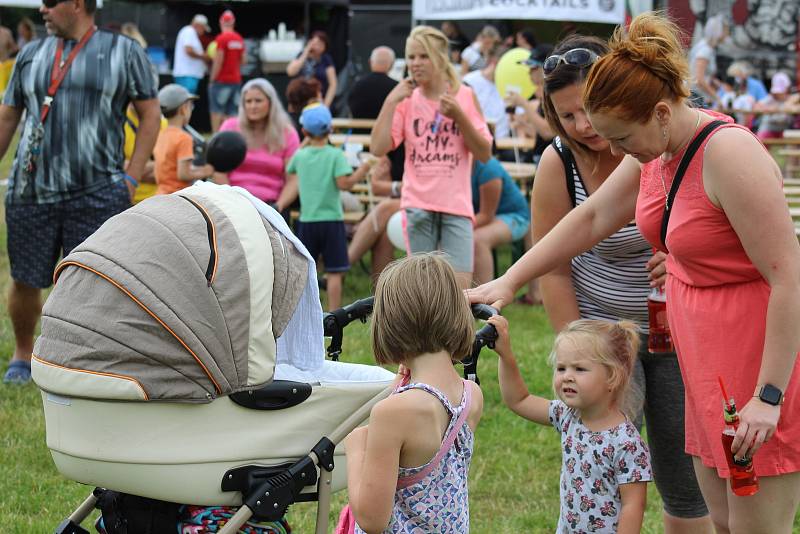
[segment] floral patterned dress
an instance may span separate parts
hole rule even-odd
[[[649,451],[635,427],[629,420],[612,428],[597,432],[588,429],[583,423],[578,413],[558,399],[550,402],[549,413],[550,423],[561,433],[562,453],[562,467],[560,481],[560,515],[557,532],[574,534],[595,533],[613,533],[617,531],[621,506],[620,484],[650,481],[652,477]]]

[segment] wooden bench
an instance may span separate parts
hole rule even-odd
[[[343,145],[345,143],[362,145],[364,149],[368,149],[370,142],[370,135],[366,134],[350,134],[334,133],[329,136],[330,143],[338,147]]]
[[[515,149],[520,150],[532,150],[535,146],[535,139],[524,137],[508,137],[504,138],[499,138],[495,139],[495,144],[498,150],[511,150]]]
[[[361,130],[363,129],[370,130],[374,127],[375,119],[338,118],[333,118],[331,123],[334,132],[345,132],[348,130]]]
[[[518,185],[523,194],[527,198],[529,198],[530,190],[532,186],[536,171],[536,165],[532,163],[519,163],[515,162],[501,161],[500,163],[506,171]]]

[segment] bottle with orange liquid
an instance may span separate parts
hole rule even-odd
[[[731,450],[732,444],[739,422],[739,417],[733,397],[728,400],[723,400],[723,414],[725,422],[725,426],[722,433],[722,443],[726,456],[730,472],[730,484],[732,492],[739,496],[747,496],[755,494],[759,488],[758,479],[755,472],[751,458],[744,457],[739,460],[735,459]]]
[[[653,287],[648,297],[649,332],[648,343],[648,351],[651,353],[665,353],[674,352],[674,346],[671,337],[666,308],[666,295],[664,287]]]

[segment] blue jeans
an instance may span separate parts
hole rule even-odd
[[[210,112],[224,115],[230,117],[237,115],[238,109],[240,84],[231,84],[215,82],[209,85],[209,106]]]

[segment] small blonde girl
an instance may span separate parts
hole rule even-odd
[[[557,533],[578,531],[632,533],[640,533],[646,502],[646,482],[652,479],[648,449],[625,410],[631,399],[630,379],[639,344],[639,333],[635,324],[627,321],[578,320],[568,324],[556,338],[549,360],[554,367],[553,388],[558,399],[552,401],[529,393],[519,370],[510,346],[507,319],[496,315],[488,321],[496,327],[499,335],[495,349],[499,356],[499,379],[503,401],[514,413],[540,424],[553,426],[561,433],[562,463],[560,482],[560,513]]]
[[[469,518],[467,476],[472,455],[475,429],[482,414],[483,396],[477,384],[462,379],[452,364],[469,354],[474,336],[473,317],[456,281],[454,271],[440,254],[421,254],[391,263],[378,278],[371,330],[376,361],[380,364],[400,364],[396,392],[373,408],[368,426],[356,429],[346,438],[348,488],[351,511],[356,523],[354,532],[387,533],[435,532],[444,534],[469,532]]]
[[[471,193],[471,177],[473,157],[485,163],[490,158],[492,138],[473,90],[462,83],[448,58],[449,41],[443,33],[429,26],[416,26],[406,40],[406,62],[411,76],[402,81],[387,95],[372,131],[370,149],[375,156],[383,156],[403,144],[405,155],[401,204],[406,223],[407,248],[410,253],[440,250],[446,253],[458,276],[462,288],[469,287],[473,270],[473,225],[474,217]]]

